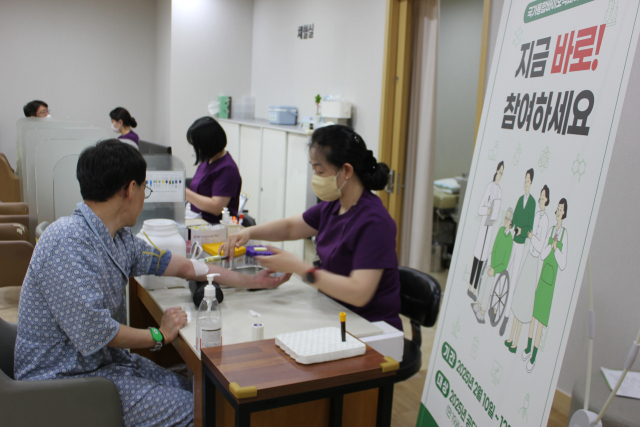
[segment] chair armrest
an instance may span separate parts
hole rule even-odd
[[[0,410],[3,420],[3,424],[18,427],[26,426],[73,427],[77,426],[110,427],[123,425],[122,406],[118,391],[114,383],[106,378],[94,377],[59,380],[29,381],[0,381]]]
[[[29,210],[27,203],[18,202],[7,202],[3,203],[0,203],[0,215],[29,215]]]

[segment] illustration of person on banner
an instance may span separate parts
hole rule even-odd
[[[523,324],[530,324],[529,333],[529,341],[533,338],[534,331],[533,314],[534,299],[543,263],[540,260],[540,255],[546,243],[544,239],[547,235],[549,228],[549,219],[545,211],[546,207],[549,203],[550,191],[547,185],[544,185],[540,193],[538,204],[540,209],[536,214],[534,219],[533,228],[527,235],[530,240],[529,249],[521,274],[521,280],[513,294],[512,313],[514,316],[511,332],[509,339],[504,342],[511,353],[516,353],[518,343],[521,330]]]
[[[494,278],[494,284],[490,285],[488,283],[481,287],[477,302],[470,304],[475,314],[478,323],[485,324],[484,316],[490,304],[490,299],[492,292],[498,281],[502,272],[506,270],[508,264],[511,256],[513,244],[513,231],[511,230],[513,211],[512,207],[507,209],[504,220],[504,226],[499,229],[494,242],[491,256],[490,267],[488,271],[488,275]]]
[[[534,176],[534,170],[531,168],[525,172],[524,189],[524,195],[519,198],[513,216],[513,223],[514,231],[513,248],[509,265],[507,268],[511,285],[508,294],[504,314],[505,316],[499,332],[501,337],[504,334],[508,321],[514,294],[518,281],[522,266],[522,259],[525,252],[525,245],[529,231],[533,230],[533,226],[535,215],[535,201],[530,193],[530,189]]]
[[[491,241],[493,234],[493,225],[500,213],[500,207],[502,196],[502,190],[499,184],[504,172],[504,160],[498,163],[492,182],[487,186],[478,209],[478,213],[481,217],[479,230],[474,251],[474,256],[472,269],[467,294],[474,302],[477,301],[477,295],[480,278],[482,274],[484,265],[489,256],[491,245]]]
[[[546,245],[539,257],[544,260],[538,285],[535,294],[535,299],[533,313],[533,317],[536,322],[537,329],[533,350],[531,337],[528,342],[528,347],[523,351],[522,356],[523,361],[528,361],[526,367],[527,372],[531,373],[534,367],[542,333],[543,327],[548,327],[549,318],[557,277],[558,269],[563,270],[566,268],[568,248],[568,234],[566,230],[563,226],[563,221],[567,215],[568,204],[566,199],[562,198],[559,203],[555,214],[557,222],[549,231],[546,238]]]

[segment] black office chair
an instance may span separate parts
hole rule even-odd
[[[244,217],[243,218],[243,226],[246,227],[255,226],[256,224],[256,220],[252,217],[248,215],[248,211],[244,209],[243,213]]]
[[[399,267],[401,289],[400,293],[401,301],[401,308],[400,313],[410,319],[412,331],[412,341],[405,338],[403,359],[396,374],[395,382],[404,381],[420,371],[422,358],[420,347],[422,343],[420,326],[431,327],[435,324],[439,311],[441,296],[441,287],[437,280],[425,273],[406,267]]]
[[[100,377],[35,381],[14,381],[14,351],[17,334],[17,325],[0,319],[0,414],[2,414],[2,425],[18,427],[37,426],[62,427],[99,426],[110,427],[123,425],[122,406],[117,388],[113,382],[105,378]]]

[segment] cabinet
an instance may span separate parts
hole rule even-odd
[[[296,126],[287,126],[271,125],[265,120],[257,119],[250,121],[226,119],[218,119],[227,136],[227,150],[238,164],[243,182],[242,191],[250,196],[245,208],[249,210],[249,214],[260,224],[300,214],[315,204],[316,199],[311,187],[311,178],[313,174],[308,157],[308,136]],[[274,243],[275,247],[283,248],[302,259],[304,258],[304,241]]]

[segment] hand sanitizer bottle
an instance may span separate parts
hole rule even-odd
[[[216,298],[216,290],[212,283],[215,276],[219,276],[219,274],[207,274],[207,278],[208,284],[205,288],[205,294],[197,312],[196,323],[196,350],[199,351],[203,348],[218,346],[222,345],[222,337],[221,333],[222,321],[221,310]]]

